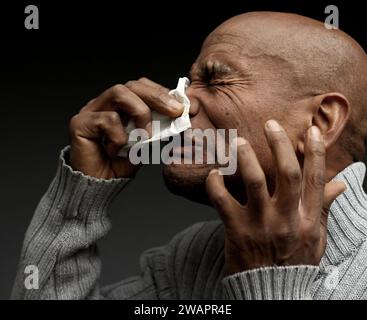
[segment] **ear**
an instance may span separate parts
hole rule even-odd
[[[338,139],[346,125],[350,115],[350,106],[349,102],[345,96],[339,93],[326,93],[328,94],[319,95],[314,97],[312,103],[312,117],[310,120],[310,126],[313,125],[318,127],[322,133],[326,150],[332,146]],[[299,150],[304,154],[304,142],[302,141],[299,145]]]

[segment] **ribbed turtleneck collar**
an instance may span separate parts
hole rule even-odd
[[[363,189],[363,182],[366,171],[366,166],[360,161],[349,166],[337,175],[333,180],[343,181],[347,187],[346,191],[334,201],[330,209],[328,221],[328,235],[326,251],[321,261],[320,267],[323,268],[329,264],[337,265],[347,257],[353,254],[363,241],[367,240],[367,196]]]

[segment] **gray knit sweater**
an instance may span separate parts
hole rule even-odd
[[[362,187],[365,170],[364,163],[355,163],[337,175],[335,179],[345,181],[348,190],[333,203],[328,223],[329,234],[326,250],[319,267],[309,266],[266,267],[226,276],[223,249],[224,240],[222,223],[218,220],[197,223],[176,235],[168,244],[145,251],[142,255],[140,276],[132,277],[115,284],[101,288],[98,283],[101,270],[101,263],[96,248],[97,241],[108,233],[111,225],[108,213],[109,204],[128,183],[129,179],[118,179],[104,180],[92,178],[72,170],[67,164],[68,148],[62,151],[56,176],[37,208],[31,223],[26,233],[16,278],[12,294],[13,299],[281,299],[367,299],[367,197]],[[39,289],[25,289],[25,269],[27,265],[37,266],[39,271]]]

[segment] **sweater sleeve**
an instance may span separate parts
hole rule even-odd
[[[100,292],[98,284],[101,268],[101,263],[97,251],[96,242],[110,230],[111,224],[107,211],[111,202],[121,190],[129,181],[129,179],[111,179],[107,180],[93,178],[73,170],[67,163],[69,146],[61,152],[61,154],[56,175],[49,188],[42,198],[36,209],[31,222],[26,232],[12,295],[12,299],[90,299],[103,298]],[[37,271],[37,280],[33,279],[33,285],[27,285],[28,272],[30,266]]]
[[[240,272],[223,278],[222,283],[224,287],[225,294],[229,299],[242,300],[311,300],[311,287],[319,271],[319,267],[308,265],[301,265],[299,266],[273,267],[266,267]]]
[[[167,245],[150,249],[143,253],[140,260],[141,270],[140,275],[100,289],[99,282],[101,264],[96,245],[97,241],[109,232],[111,224],[107,209],[113,200],[129,181],[129,179],[114,179],[106,180],[89,177],[73,170],[67,163],[69,147],[62,151],[56,176],[38,205],[26,233],[12,294],[12,299],[162,299],[222,297],[220,282],[221,278],[227,299],[300,299],[309,298],[310,287],[319,268],[308,266],[277,268],[266,268],[244,272],[223,278],[223,232],[221,223],[217,221],[196,224],[176,235]],[[37,280],[30,285],[28,267],[37,269]]]
[[[72,169],[68,164],[69,149],[67,146],[61,153],[56,176],[37,207],[31,222],[26,232],[11,299],[124,299],[176,299],[186,297],[193,298],[194,287],[199,295],[203,292],[203,281],[198,281],[208,275],[207,269],[215,262],[223,242],[218,240],[219,248],[208,246],[209,238],[218,238],[218,223],[198,223],[178,233],[165,245],[147,250],[140,255],[140,274],[105,287],[99,287],[101,264],[96,245],[97,241],[109,232],[111,224],[107,209],[113,200],[129,181],[129,179],[114,179],[106,180],[89,177]],[[31,266],[37,269],[37,281],[32,280],[32,286],[27,279],[31,276],[26,269]],[[198,267],[202,265],[206,266],[197,278]],[[201,259],[205,251],[207,258]],[[195,278],[200,284],[195,286]]]

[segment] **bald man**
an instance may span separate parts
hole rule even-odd
[[[70,122],[71,146],[62,150],[56,176],[40,203],[26,234],[12,297],[16,299],[304,299],[367,299],[367,197],[362,188],[365,171],[363,161],[367,131],[367,64],[365,52],[352,38],[340,31],[326,29],[322,23],[297,15],[278,13],[260,12],[240,15],[225,22],[208,36],[191,70],[191,85],[186,92],[191,102],[190,115],[192,127],[199,129],[237,129],[239,137],[236,141],[238,168],[235,174],[227,176],[219,175],[219,164],[171,164],[164,167],[163,176],[169,189],[174,193],[195,201],[212,205],[221,219],[198,223],[176,235],[167,245],[146,251],[142,254],[140,275],[103,288],[98,285],[101,267],[95,243],[110,230],[108,207],[117,195],[135,175],[139,167],[116,155],[127,142],[126,129],[120,117],[122,113],[134,119],[136,127],[151,131],[151,109],[174,118],[182,113],[184,107],[170,96],[167,89],[145,78],[114,86],[86,105]],[[38,267],[39,288],[25,287],[25,268],[30,265]]]

